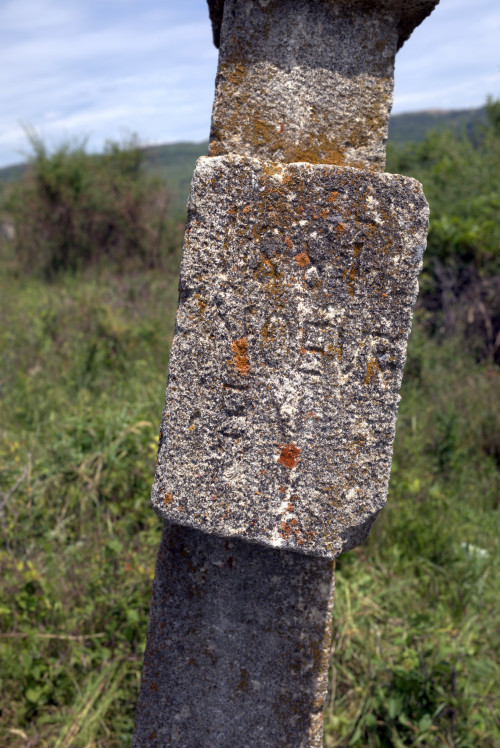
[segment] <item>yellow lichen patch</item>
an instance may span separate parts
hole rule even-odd
[[[235,341],[231,345],[231,351],[233,354],[233,363],[236,369],[241,376],[245,376],[249,374],[250,370],[250,361],[247,353],[248,349],[248,343],[245,337]]]
[[[344,272],[343,279],[345,281],[347,280],[349,287],[349,293],[352,297],[354,294],[354,286],[358,276],[359,270],[353,263],[349,269]]]
[[[213,157],[223,155],[225,151],[223,144],[218,141],[214,140],[210,142],[208,150],[208,156]]]
[[[349,286],[349,293],[352,297],[354,294],[354,287],[359,275],[359,266],[357,262],[356,262],[362,248],[361,245],[355,245],[353,253],[353,261],[349,269],[344,270],[343,279],[345,282],[347,279]]]
[[[261,328],[261,335],[266,342],[266,343],[270,343],[276,335],[276,331],[275,326],[270,320]]]
[[[367,385],[375,378],[378,372],[380,372],[380,367],[378,361],[372,357],[370,357],[367,365],[366,376],[365,374],[364,384]]]
[[[199,315],[200,321],[207,306],[207,302],[200,294],[196,294],[195,298],[196,298],[198,304],[199,310]]]

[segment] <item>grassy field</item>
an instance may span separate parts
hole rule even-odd
[[[11,748],[116,748],[130,744],[141,669],[160,522],[149,504],[176,304],[180,233],[174,200],[171,215],[149,198],[157,189],[136,162],[137,151],[123,152],[113,146],[102,158],[62,148],[50,157],[36,140],[38,150],[33,169],[19,187],[8,186],[0,196],[0,219],[11,218],[18,228],[16,243],[0,238],[0,585],[0,746]],[[500,235],[499,231],[500,101],[486,106],[490,124],[479,143],[453,133],[433,134],[421,143],[390,153],[389,169],[421,177],[431,205],[429,243],[404,377],[388,503],[366,544],[338,560],[329,700],[325,723],[325,748],[433,748],[500,748],[500,646],[500,519],[500,306]],[[154,226],[157,252],[148,252],[148,231]],[[171,166],[178,178],[184,166]]]
[[[0,738],[1,746],[120,746],[129,744],[140,674],[156,548],[161,524],[148,505],[176,301],[176,266],[167,270],[118,276],[106,271],[63,277],[51,284],[6,272],[0,280],[2,395],[0,421],[1,520],[4,539],[0,556],[2,584],[0,649],[2,694]],[[456,340],[439,346],[424,335],[417,321],[412,336],[400,411],[389,501],[367,544],[339,559],[332,659],[331,697],[326,720],[326,746],[500,746],[500,725],[497,713],[500,678],[500,654],[498,485],[499,424],[493,407],[500,383],[498,367],[468,360]]]

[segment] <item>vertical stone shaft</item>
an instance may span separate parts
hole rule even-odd
[[[158,557],[136,724],[134,747],[153,748],[167,746],[209,748],[321,748],[323,735],[323,708],[328,679],[328,665],[333,599],[333,561],[257,546],[238,539],[223,539],[191,529],[166,523]]]
[[[240,540],[228,540],[166,523],[158,556],[134,741],[135,748],[165,746],[216,748],[320,748],[323,744],[323,712],[327,693],[329,656],[334,595],[334,561],[263,547]],[[255,76],[243,75],[243,65],[257,57],[260,45],[268,53],[277,39],[270,33],[263,39],[260,33],[277,22],[280,48],[288,37],[287,22],[299,23],[299,40],[285,48],[285,63],[279,62],[281,68],[291,63],[294,51],[304,59],[304,46],[312,25],[321,28],[321,20],[302,10],[310,5],[290,0],[284,14],[276,2],[267,6],[272,16],[268,19],[260,6],[240,20],[239,12],[245,3],[226,3],[212,126],[211,155],[230,153],[260,157],[268,160],[371,164],[383,169],[383,146],[392,96],[384,80],[380,88],[389,103],[382,104],[381,130],[361,149],[343,145],[345,155],[341,155],[338,138],[329,137],[331,119],[327,115],[329,91],[313,105],[317,116],[308,113],[312,98],[301,100],[307,89],[305,76],[298,76],[294,89],[283,99],[278,121],[268,121],[262,128],[257,117],[261,104],[269,113],[276,90],[287,91],[286,73],[266,96],[262,78],[270,75],[265,63],[254,66]],[[250,34],[244,47],[245,22],[249,22]],[[242,88],[239,96],[230,82],[235,79]],[[330,23],[341,22],[339,17],[326,14]],[[287,111],[290,116],[285,128],[280,123]],[[330,85],[339,85],[339,78],[333,74]],[[248,95],[247,104],[233,105]],[[314,49],[309,61],[314,66]]]
[[[236,153],[273,161],[336,164],[379,170],[385,169],[385,145],[392,102],[394,61],[398,42],[397,20],[400,14],[380,3],[364,5],[358,1],[343,2],[290,0],[282,1],[225,0],[211,134],[210,155]]]
[[[323,740],[323,709],[326,696],[334,582],[334,561],[249,543],[241,538],[220,538],[192,528],[166,523],[159,550],[133,745],[137,748],[158,748],[166,746],[206,748],[320,748]],[[220,29],[220,56],[211,132],[210,155],[248,156],[272,162],[346,165],[374,171],[384,170],[388,120],[392,103],[393,65],[397,47],[432,8],[436,0],[337,0],[208,0],[217,43]],[[160,498],[168,508],[173,502],[169,492]]]

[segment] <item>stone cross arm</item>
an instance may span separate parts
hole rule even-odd
[[[200,159],[192,182],[174,342],[172,346],[167,393],[153,497],[154,509],[167,520],[212,534],[332,559],[363,541],[386,499],[402,371],[426,238],[428,209],[419,183],[409,178],[354,169],[302,163],[273,165],[239,155]]]

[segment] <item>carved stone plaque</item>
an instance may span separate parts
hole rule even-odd
[[[344,167],[301,163],[277,164],[239,156],[200,158],[192,183],[180,283],[180,292],[153,495],[154,510],[169,521],[219,535],[331,559],[365,539],[386,498],[400,386],[427,229],[428,209],[420,184],[411,178]]]

